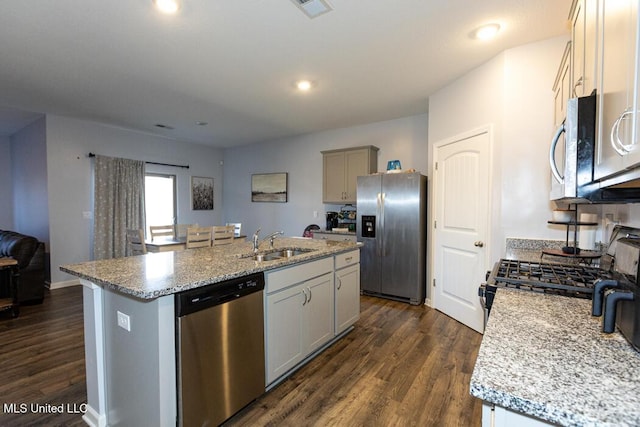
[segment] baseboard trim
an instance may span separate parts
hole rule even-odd
[[[73,279],[73,280],[50,283],[48,286],[49,289],[52,290],[75,286],[81,285],[80,280],[78,279]]]
[[[82,417],[83,421],[88,425],[92,427],[106,427],[106,418],[104,414],[100,414],[94,409],[89,405],[87,404],[85,413]]]

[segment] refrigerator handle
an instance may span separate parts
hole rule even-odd
[[[383,204],[383,193],[377,193],[377,201],[376,232],[376,237],[375,241],[376,249],[377,256],[382,256],[381,240],[382,236],[381,237],[380,231],[382,230],[381,226],[382,222],[382,217],[384,209]]]
[[[386,193],[382,193],[381,196],[380,222],[378,229],[378,230],[383,231],[384,223],[385,225],[385,203]],[[384,238],[381,234],[380,238],[381,244],[381,254],[382,256],[386,256],[386,247]]]

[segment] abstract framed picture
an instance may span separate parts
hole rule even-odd
[[[253,174],[251,181],[251,198],[252,202],[278,202],[285,203],[288,199],[288,173],[269,173],[267,174]]]
[[[214,182],[213,178],[205,177],[191,176],[191,188],[192,210],[214,210]]]

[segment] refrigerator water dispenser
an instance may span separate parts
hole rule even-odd
[[[376,238],[376,216],[367,215],[363,215],[361,220],[362,222],[361,227],[362,233],[362,237],[372,238]]]

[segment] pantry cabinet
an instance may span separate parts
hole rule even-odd
[[[374,146],[365,146],[346,149],[322,151],[323,157],[323,203],[339,204],[356,203],[356,191],[357,177],[377,172],[377,153],[379,149]]]

